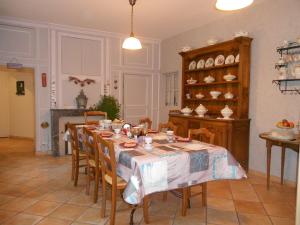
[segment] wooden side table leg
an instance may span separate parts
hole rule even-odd
[[[270,185],[270,175],[271,159],[271,151],[272,145],[270,141],[267,141],[267,189],[269,189]]]
[[[286,147],[284,146],[282,146],[282,150],[281,161],[281,184],[283,184],[284,178],[284,172],[285,158],[285,153]]]

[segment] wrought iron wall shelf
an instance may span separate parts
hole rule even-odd
[[[282,93],[299,94],[300,94],[300,88],[293,88],[289,86],[288,87],[288,83],[298,81],[300,82],[300,79],[285,79],[281,80],[273,80],[272,83],[276,84],[281,92]]]
[[[277,52],[282,56],[284,54],[289,54],[289,51],[295,49],[300,49],[300,43],[296,42],[291,42],[293,43],[290,43],[286,46],[281,46],[277,48]]]

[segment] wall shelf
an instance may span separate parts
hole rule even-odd
[[[284,79],[280,80],[273,80],[272,83],[273,83],[278,86],[278,87],[281,92],[282,93],[299,94],[300,94],[300,88],[293,88],[289,86],[288,87],[288,83],[293,82],[298,82],[296,81],[300,82],[300,79]]]

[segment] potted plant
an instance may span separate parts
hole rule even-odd
[[[93,108],[93,110],[102,111],[107,113],[107,117],[111,120],[113,120],[117,118],[119,118],[120,109],[120,105],[118,101],[114,96],[109,96],[105,95],[101,97],[101,98],[96,104]]]

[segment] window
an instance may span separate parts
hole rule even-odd
[[[165,76],[165,106],[178,106],[178,97],[179,93],[178,84],[178,71],[174,72],[170,72],[162,74]]]

